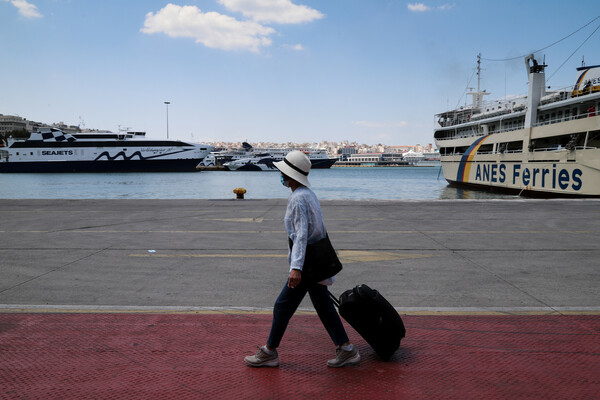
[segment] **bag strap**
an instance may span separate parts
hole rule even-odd
[[[331,298],[334,305],[335,306],[339,309],[340,305],[338,298],[335,296],[328,290],[329,297]]]

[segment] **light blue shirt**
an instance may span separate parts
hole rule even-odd
[[[307,244],[311,244],[323,239],[326,235],[324,220],[319,202],[313,191],[306,187],[300,186],[289,196],[284,220],[286,230],[289,238],[293,240],[293,248],[288,254],[288,258],[290,269],[302,270],[305,258],[305,253]]]

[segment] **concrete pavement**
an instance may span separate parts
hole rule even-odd
[[[70,305],[152,307],[239,307],[270,308],[277,291],[287,277],[286,236],[282,223],[286,200],[0,200],[0,260],[1,265],[0,304],[33,305]],[[327,228],[345,266],[334,287],[336,293],[362,282],[378,289],[398,308],[405,311],[447,308],[583,308],[600,306],[597,293],[600,252],[600,200],[560,200],[462,201],[400,202],[322,201]]]
[[[360,366],[335,371],[324,365],[334,350],[308,299],[291,323],[280,349],[281,367],[267,370],[246,368],[241,359],[265,341],[270,325],[270,309],[287,276],[286,237],[283,227],[284,200],[0,200],[0,399],[17,399],[137,399],[326,398],[497,399],[588,399],[600,391],[600,365],[599,228],[600,200],[522,200],[492,201],[322,201],[328,231],[345,267],[331,290],[336,294],[363,282],[379,290],[401,313],[408,333],[391,362],[382,362],[350,326],[346,330],[363,355]]]

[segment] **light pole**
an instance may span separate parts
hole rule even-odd
[[[168,108],[170,103],[169,101],[165,101],[164,103],[166,106],[166,120],[167,126],[166,124],[167,130],[166,129],[167,134],[167,139],[169,139],[169,125],[168,112]]]

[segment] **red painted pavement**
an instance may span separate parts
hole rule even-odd
[[[358,345],[363,358],[359,366],[340,369],[326,368],[326,360],[334,356],[333,348],[316,315],[297,315],[293,319],[280,348],[280,367],[273,369],[252,369],[244,365],[243,356],[254,353],[256,345],[264,344],[270,325],[270,316],[258,314],[11,314],[0,314],[0,399],[287,399],[320,397],[334,399],[600,399],[600,315],[494,316],[403,316],[408,333],[391,362],[381,362],[364,341],[348,326],[349,336]]]

